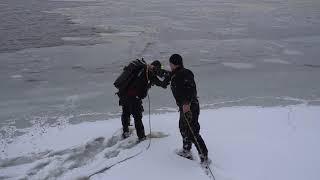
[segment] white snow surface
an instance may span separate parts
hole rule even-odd
[[[116,165],[102,173],[93,176],[89,179],[136,180],[150,180],[176,179],[191,180],[205,180],[209,178],[200,167],[196,151],[193,146],[193,155],[197,158],[192,161],[176,156],[174,151],[182,146],[178,125],[178,112],[151,115],[152,131],[150,149],[146,150],[149,140],[136,144],[137,138],[135,134],[124,140],[120,139],[121,131],[121,124],[120,119],[115,119],[49,128],[46,133],[39,133],[32,131],[15,139],[7,147],[0,160],[0,179],[83,179],[92,173],[118,162],[134,154],[141,152],[138,156]],[[298,105],[283,107],[232,107],[210,110],[202,110],[200,115],[201,133],[209,149],[209,155],[213,163],[212,168],[216,180],[318,180],[320,176],[320,158],[318,154],[320,150],[320,123],[319,119],[320,107],[316,106]],[[149,131],[148,117],[146,114],[143,119],[147,135]]]

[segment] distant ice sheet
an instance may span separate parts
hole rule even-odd
[[[250,69],[255,67],[253,64],[249,63],[239,63],[229,62],[225,62],[221,64],[224,64],[222,65],[229,67],[237,69]]]
[[[262,61],[269,63],[273,63],[286,64],[290,64],[290,62],[280,59],[279,59],[273,58],[275,59],[265,59]]]
[[[287,55],[303,55],[303,52],[298,51],[296,50],[292,50],[286,49],[286,51],[285,49],[283,53]]]
[[[12,75],[11,78],[15,79],[19,79],[23,78],[23,76],[21,75],[16,74],[18,75]]]

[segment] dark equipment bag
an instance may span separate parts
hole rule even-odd
[[[123,71],[117,78],[114,83],[114,85],[119,91],[120,92],[124,91],[130,84],[134,79],[140,70],[146,66],[146,62],[142,59],[140,60],[138,59],[133,61],[128,65],[124,67]]]

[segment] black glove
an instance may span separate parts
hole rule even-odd
[[[165,89],[167,88],[167,87],[170,83],[171,82],[163,81],[162,80],[161,87]]]

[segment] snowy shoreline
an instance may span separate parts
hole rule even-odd
[[[228,107],[216,109],[202,110],[200,115],[201,133],[208,146],[210,156],[213,161],[215,172],[220,179],[255,180],[282,179],[303,179],[314,180],[319,179],[320,158],[316,155],[320,150],[320,144],[318,140],[320,136],[319,106],[296,105],[284,107]],[[76,179],[91,173],[131,155],[145,148],[147,141],[134,145],[129,143],[137,139],[135,134],[126,141],[119,140],[121,123],[118,118],[105,121],[89,122],[61,127],[49,128],[45,134],[36,134],[36,132],[30,132],[16,139],[6,147],[6,152],[1,154],[0,173],[2,179]],[[187,161],[178,157],[172,152],[181,146],[181,139],[178,128],[178,119],[179,113],[175,113],[157,114],[151,115],[152,132],[163,136],[151,139],[151,148],[137,157],[116,166],[100,174],[91,177],[91,179],[158,179],[208,179],[203,174],[196,161]],[[149,133],[148,124],[148,116],[144,116],[145,131]],[[193,147],[193,152],[196,157],[196,152]]]

